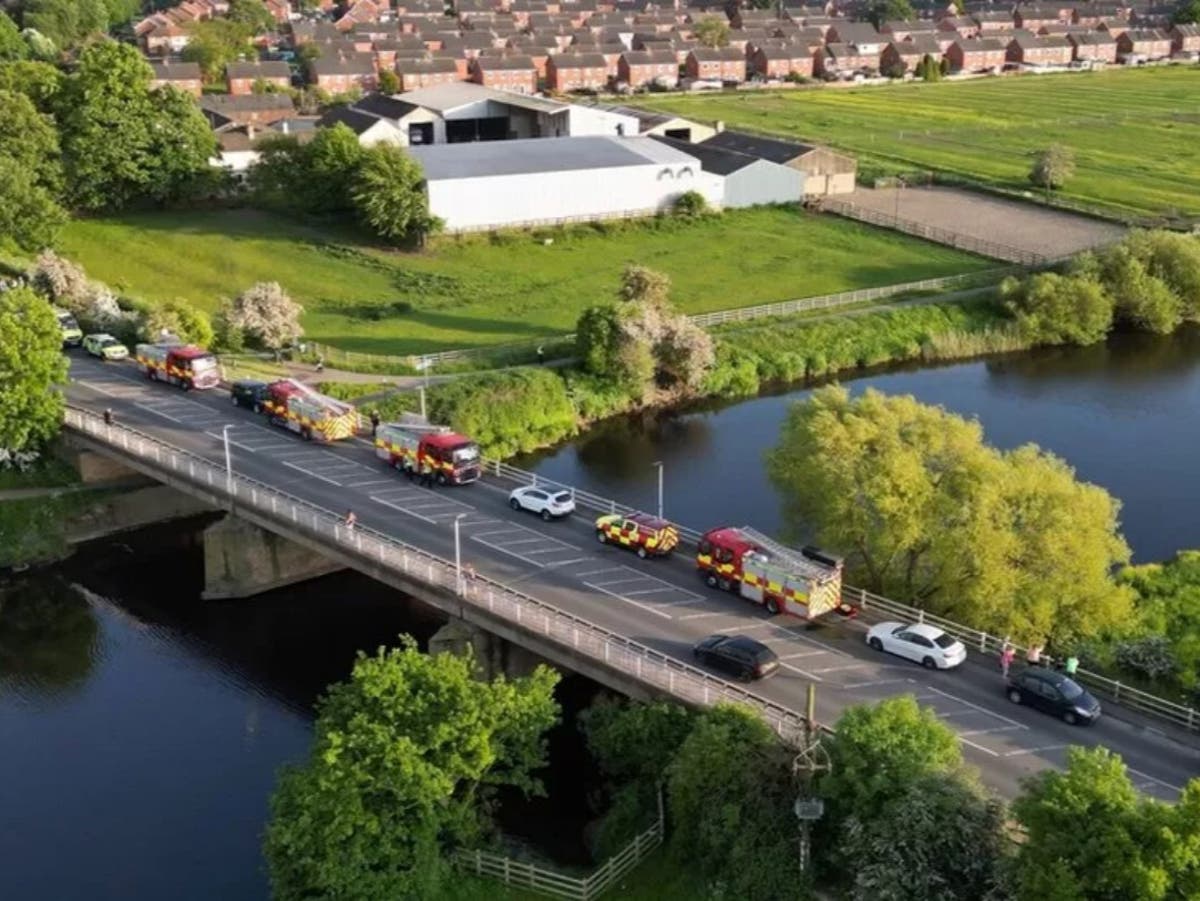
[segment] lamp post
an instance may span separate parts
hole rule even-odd
[[[664,497],[663,475],[664,469],[663,461],[654,461],[651,465],[657,468],[658,481],[657,486],[657,515],[659,519],[663,519]]]
[[[454,531],[455,551],[456,593],[460,598],[463,594],[463,586],[461,560],[460,520],[468,514],[461,513],[455,516],[453,524]]]
[[[229,430],[233,424],[227,424],[223,426],[222,432],[226,470],[226,489],[232,499],[232,473],[231,454],[229,436]]]

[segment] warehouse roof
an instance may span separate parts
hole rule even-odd
[[[410,147],[409,151],[421,165],[428,181],[481,177],[600,169],[659,164],[697,163],[694,156],[644,137],[581,136],[431,145]]]
[[[759,162],[759,158],[711,145],[699,145],[676,139],[660,136],[650,136],[651,139],[699,159],[703,171],[719,175],[726,176]]]
[[[712,136],[702,143],[728,150],[768,160],[780,164],[785,164],[800,157],[814,149],[812,145],[783,141],[735,131],[723,131]]]
[[[544,98],[498,90],[467,82],[453,82],[419,89],[399,95],[398,100],[441,113],[484,100],[489,100],[542,112],[557,113],[567,110],[569,105]]]

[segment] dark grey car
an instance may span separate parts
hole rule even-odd
[[[769,647],[747,636],[716,634],[703,639],[694,646],[693,653],[696,660],[716,668],[745,681],[750,681],[768,676],[777,671],[780,666],[778,656]]]
[[[1006,691],[1012,703],[1025,704],[1063,719],[1068,724],[1092,724],[1101,716],[1101,705],[1093,696],[1068,676],[1055,670],[1038,666],[1031,666],[1010,676]]]
[[[267,383],[262,381],[244,379],[233,382],[231,389],[231,400],[234,405],[250,409],[257,413],[261,411],[262,402],[266,395]]]

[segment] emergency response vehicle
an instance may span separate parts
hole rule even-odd
[[[413,475],[420,472],[423,464],[429,466],[438,484],[465,484],[479,480],[481,471],[479,446],[472,440],[445,426],[435,425],[414,414],[403,414],[401,421],[381,424],[376,428],[375,443],[377,457],[400,471]]]
[[[269,383],[259,404],[261,412],[274,424],[298,433],[304,439],[330,442],[355,436],[358,426],[358,414],[353,406],[322,394],[292,379],[284,379]]]
[[[75,317],[69,312],[58,309],[54,310],[60,329],[63,347],[78,347],[82,343],[83,333]]]
[[[698,544],[697,568],[709,586],[734,592],[763,606],[772,614],[785,612],[811,620],[839,607],[841,599],[842,560],[809,546],[798,552],[782,546],[749,527],[722,527],[705,532]]]
[[[664,556],[670,553],[678,543],[679,537],[676,527],[666,521],[645,513],[630,513],[623,515],[610,515],[602,516],[596,520],[597,539],[602,543],[611,543],[623,547],[635,549],[639,557]]]
[[[198,346],[175,343],[136,344],[135,356],[139,369],[148,379],[163,381],[186,389],[208,389],[218,386],[220,379],[216,358],[206,350]]]

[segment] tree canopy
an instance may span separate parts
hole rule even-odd
[[[353,192],[353,201],[361,219],[379,236],[394,243],[427,233],[435,222],[429,211],[423,173],[418,163],[402,148],[389,144],[379,144],[366,150],[358,170]]]
[[[59,206],[54,195],[36,181],[32,171],[10,158],[0,156],[0,248],[32,252],[51,243],[67,219],[66,212]]]
[[[62,423],[63,398],[57,388],[67,379],[67,363],[62,351],[61,329],[51,306],[31,289],[23,287],[0,292],[0,447],[11,452],[35,449],[58,433]]]
[[[5,62],[28,59],[30,53],[29,47],[16,24],[4,10],[0,10],[0,62]]]
[[[1035,155],[1034,162],[1028,177],[1032,183],[1049,191],[1062,188],[1075,173],[1075,162],[1074,151],[1066,145],[1055,144]]]
[[[910,0],[873,0],[869,6],[868,17],[869,21],[877,27],[881,27],[885,21],[906,21],[918,18]]]
[[[1006,280],[1007,306],[1015,316],[1022,331],[1029,339],[1039,344],[1074,344],[1084,346],[1104,340],[1112,328],[1115,305],[1103,285],[1095,279],[1054,273],[1037,273],[1024,283]]]
[[[252,51],[250,40],[252,32],[245,22],[224,18],[217,18],[193,23],[189,26],[189,42],[180,55],[185,61],[198,63],[206,83],[215,84],[223,80],[227,63],[248,57]]]
[[[299,321],[304,308],[296,303],[277,282],[260,282],[235,297],[222,312],[222,319],[225,324],[236,329],[264,348],[274,350],[289,345],[304,333]]]
[[[1173,22],[1180,24],[1195,24],[1200,23],[1200,0],[1186,0],[1176,8],[1173,17]]]
[[[156,341],[164,332],[188,343],[194,343],[203,347],[209,347],[213,344],[214,330],[211,322],[206,313],[185,300],[177,299],[157,303],[147,311],[143,319],[140,331],[144,340]]]
[[[278,899],[425,899],[437,896],[446,883],[445,851],[474,842],[486,824],[480,802],[492,787],[506,785],[531,793],[541,789],[533,774],[544,762],[544,732],[557,721],[559,710],[552,695],[559,676],[544,666],[525,679],[476,681],[471,658],[449,654],[423,655],[409,638],[398,648],[358,657],[349,681],[332,686],[318,706],[314,745],[306,763],[285,769],[272,800],[265,849],[274,895]]]
[[[29,98],[40,112],[45,113],[53,112],[53,102],[61,89],[64,79],[62,74],[54,65],[34,60],[23,60],[0,64],[0,90],[9,91],[23,94]]]
[[[784,497],[786,519],[794,533],[814,533],[818,542],[844,553],[854,578],[873,591],[916,603],[988,631],[1026,641],[1065,640],[1097,634],[1128,621],[1130,594],[1109,577],[1113,567],[1129,560],[1129,549],[1117,531],[1118,502],[1100,487],[1079,482],[1065,462],[1030,445],[1003,453],[985,445],[979,423],[918,402],[911,396],[890,397],[870,389],[855,399],[841,386],[820,388],[791,408],[778,443],[768,456],[768,472]]]
[[[714,15],[708,15],[701,18],[693,27],[693,32],[698,43],[703,47],[716,48],[727,46],[730,38],[730,28],[726,21]]]

